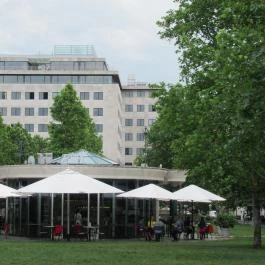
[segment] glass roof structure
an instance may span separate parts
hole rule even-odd
[[[63,154],[62,156],[52,160],[51,164],[71,165],[111,165],[115,166],[119,165],[118,163],[107,158],[103,156],[100,156],[94,153],[86,151],[87,150],[79,150],[79,151],[67,154]]]

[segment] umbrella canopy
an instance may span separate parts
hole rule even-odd
[[[83,193],[89,194],[112,193],[119,193],[124,192],[119,189],[102,182],[80,173],[69,169],[63,171],[34,183],[24,187],[17,190],[18,194],[46,193],[65,194],[72,194]]]
[[[213,201],[225,201],[226,199],[206,190],[199,187],[199,186],[194,185],[190,185],[188,186],[183,188],[175,192],[173,192],[173,200],[184,201],[203,202],[207,202],[209,203]]]
[[[2,184],[0,184],[0,198],[16,197],[20,195],[15,194],[16,191],[17,193],[17,190]]]
[[[143,186],[121,194],[116,197],[120,197],[131,198],[148,199],[169,200],[172,198],[172,193],[169,191],[158,186],[154,184],[149,184],[144,186]]]

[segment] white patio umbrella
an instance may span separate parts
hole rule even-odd
[[[225,199],[213,193],[199,187],[199,186],[194,185],[190,185],[174,192],[173,193],[172,199],[175,200],[180,201],[191,202],[192,204],[192,223],[193,221],[193,203],[196,202],[201,202],[210,203],[213,201],[225,201]]]
[[[119,193],[124,192],[119,189],[102,182],[90,177],[69,169],[63,171],[29,185],[22,188],[18,190],[18,194],[26,194],[41,193],[43,194],[52,193],[51,225],[53,225],[53,194],[74,194],[83,193],[88,194],[88,222],[89,220],[89,194],[98,194],[98,203],[99,201],[99,194],[108,193]],[[67,204],[68,214],[67,232],[69,236],[70,231],[69,212],[69,199]],[[99,206],[98,204],[97,220],[97,224],[99,227]]]
[[[172,199],[175,200],[179,201],[196,202],[207,202],[209,203],[213,201],[225,201],[226,199],[213,193],[206,190],[195,185],[190,185],[174,192],[173,193]]]
[[[130,198],[139,199],[156,199],[156,221],[158,218],[158,212],[159,204],[159,200],[171,200],[172,198],[172,193],[169,191],[154,184],[150,184],[143,186],[121,194],[117,195],[116,197]],[[150,215],[149,218],[151,217]]]
[[[5,184],[0,184],[0,198],[5,198],[6,202],[5,217],[5,222],[8,223],[8,197],[18,197],[21,196],[15,193],[17,190],[8,186],[4,185]]]
[[[16,197],[20,195],[16,194],[17,190],[8,186],[4,185],[5,184],[0,184],[0,198]]]
[[[143,186],[121,194],[120,194],[115,197],[133,198],[144,199],[153,199],[164,200],[168,200],[172,199],[172,192],[169,191],[154,184],[150,184]]]

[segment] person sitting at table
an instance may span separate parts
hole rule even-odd
[[[191,234],[191,239],[193,239],[193,225],[191,221],[189,216],[188,215],[184,221],[184,235],[185,239],[189,239],[189,238]]]
[[[173,240],[175,241],[179,240],[184,228],[183,222],[181,218],[179,216],[176,221],[172,226],[172,232]]]
[[[198,225],[199,229],[200,239],[201,240],[205,239],[206,229],[207,229],[206,222],[205,223],[204,217],[201,217],[200,221]]]
[[[153,231],[155,238],[156,241],[160,241],[160,239],[164,236],[165,232],[165,227],[164,223],[160,220],[159,220],[156,222],[155,223],[153,227]]]
[[[148,221],[147,226],[145,229],[145,239],[149,241],[151,241],[153,237],[153,228],[156,222],[153,216],[150,217],[152,218]]]
[[[63,237],[63,229],[62,225],[58,223],[58,224],[55,225],[53,233],[54,233],[54,240],[61,240]]]

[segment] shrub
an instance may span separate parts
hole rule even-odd
[[[216,221],[216,225],[221,226],[219,227],[225,228],[234,227],[235,223],[236,223],[236,219],[235,216],[234,216],[230,214],[219,214],[217,217]]]

